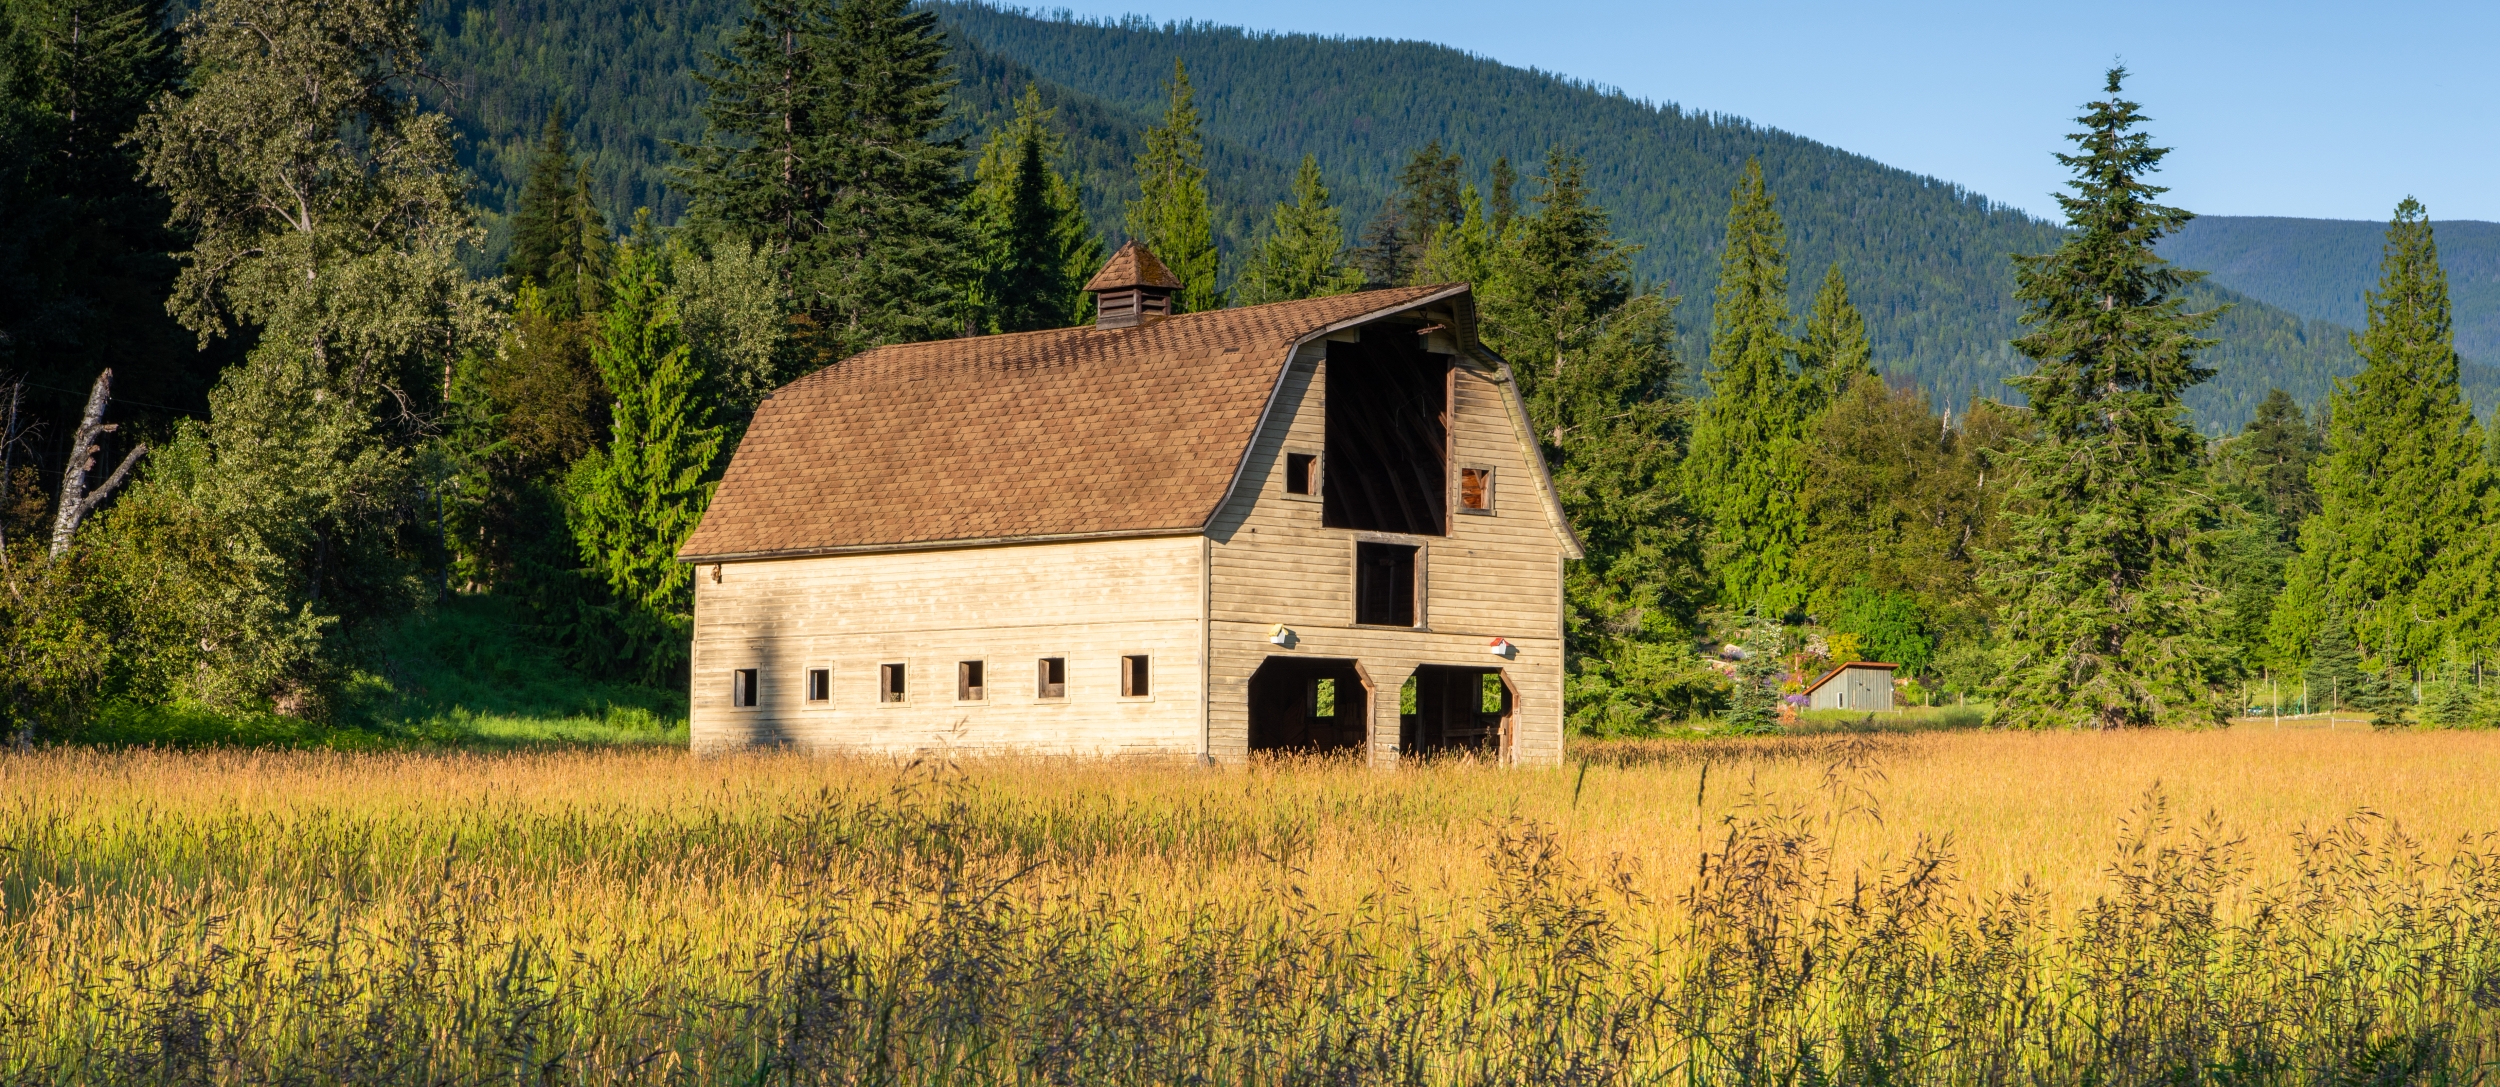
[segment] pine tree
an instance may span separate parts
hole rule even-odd
[[[1631,248],[1615,240],[1604,211],[1593,204],[1580,162],[1557,151],[1549,155],[1535,214],[1519,219],[1496,253],[1480,295],[1485,341],[1508,360],[1566,512],[1585,543],[1586,557],[1567,574],[1567,651],[1572,658],[1572,718],[1580,728],[1602,730],[1619,715],[1641,720],[1694,709],[1701,680],[1687,637],[1700,593],[1696,532],[1674,484],[1674,464],[1683,444],[1685,413],[1670,296],[1634,288],[1627,271]]]
[[[1383,204],[1382,209],[1364,226],[1360,245],[1352,254],[1355,264],[1367,283],[1389,286],[1407,284],[1413,277],[1411,258],[1418,251],[1397,202],[1392,199]]]
[[[1268,226],[1239,274],[1234,288],[1240,305],[1252,305],[1349,293],[1363,288],[1361,273],[1345,265],[1345,245],[1340,211],[1332,204],[1314,156],[1306,155],[1295,180],[1292,201],[1277,203]]]
[[[704,143],[679,149],[686,160],[677,177],[692,199],[690,214],[703,234],[726,233],[773,254],[802,332],[798,345],[814,363],[835,361],[879,344],[941,338],[961,331],[964,288],[975,273],[974,239],[963,215],[962,147],[941,137],[953,81],[936,15],[905,0],[764,0],[733,37],[728,54],[700,78],[708,92]]]
[[[1220,307],[1223,298],[1217,289],[1218,267],[1199,118],[1185,68],[1176,58],[1164,123],[1148,130],[1145,151],[1135,160],[1140,197],[1126,206],[1126,228],[1129,235],[1155,254],[1184,285],[1175,298],[1179,312],[1200,312]]]
[[[2015,492],[2011,545],[1991,558],[1989,583],[2001,596],[2000,628],[2009,661],[2000,713],[2023,727],[2219,724],[2224,716],[2212,689],[2230,663],[2216,638],[2221,619],[2215,591],[2199,579],[2200,550],[2220,513],[2201,482],[2202,445],[2179,402],[2183,391],[2211,375],[2194,357],[2212,342],[2196,337],[2217,315],[2187,311],[2178,293],[2200,276],[2162,262],[2153,245],[2189,220],[2189,214],[2153,202],[2165,190],[2144,180],[2167,154],[2140,131],[2136,104],[2118,98],[2125,70],[2112,69],[2106,83],[2109,98],[2089,104],[2076,154],[2057,156],[2076,176],[2060,199],[2071,230],[2056,252],[2016,257],[2017,298],[2031,307],[2021,320],[2033,330],[2014,344],[2038,366],[2012,383],[2028,396],[2039,434],[2015,448],[2021,476]]]
[[[1871,362],[1871,349],[1863,317],[1849,299],[1847,284],[1837,262],[1829,270],[1806,319],[1805,332],[1797,348],[1802,375],[1801,390],[1809,414],[1819,413],[1838,400],[1861,377],[1876,375]]]
[[[560,104],[550,115],[513,217],[512,245],[504,273],[516,281],[539,286],[547,312],[560,320],[596,310],[609,273],[610,247],[607,225],[590,192],[586,167],[574,162]]]
[[[1092,299],[1081,287],[1102,261],[1102,246],[1085,219],[1077,188],[1050,165],[1064,154],[1062,140],[1051,124],[1055,111],[1042,105],[1038,87],[1030,85],[1016,104],[1016,118],[991,136],[976,167],[971,217],[981,241],[982,267],[977,304],[988,332],[1016,332],[1065,327],[1082,322]]]
[[[2310,640],[2329,612],[2343,614],[2365,655],[2379,668],[2409,667],[2437,661],[2446,639],[2456,633],[2459,612],[2475,604],[2460,592],[2478,581],[2473,572],[2490,483],[2470,409],[2460,393],[2447,286],[2430,225],[2420,204],[2409,197],[2399,205],[2386,236],[2379,287],[2369,295],[2369,326],[2353,339],[2364,369],[2339,385],[2330,398],[2329,452],[2311,474],[2320,506],[2302,527],[2300,555],[2294,560],[2272,629],[2278,647],[2295,647]]]
[[[1712,320],[1708,382],[1710,391],[1685,469],[1687,484],[1712,527],[1711,562],[1724,601],[1779,616],[1803,604],[1803,588],[1793,567],[1804,537],[1804,448],[1810,408],[1788,358],[1798,347],[1789,334],[1787,262],[1783,227],[1757,162],[1750,162],[1732,197]]]
[[[676,553],[699,521],[715,485],[707,480],[723,439],[698,391],[700,382],[668,291],[664,253],[650,239],[620,248],[607,308],[591,351],[604,383],[615,394],[606,444],[577,461],[566,482],[568,520],[583,562],[611,594],[624,653],[646,681],[658,682],[683,673],[691,632],[693,569],[676,561]]]

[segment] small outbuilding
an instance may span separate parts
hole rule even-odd
[[[1806,688],[1810,708],[1876,711],[1893,710],[1892,677],[1897,665],[1889,663],[1857,661],[1839,665],[1831,669]]]

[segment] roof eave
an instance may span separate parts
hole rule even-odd
[[[783,560],[863,554],[951,550],[1119,539],[1194,536],[1203,534],[1206,529],[1198,524],[1156,528],[1124,529],[1087,532],[848,545],[826,547],[704,554],[679,554],[675,562],[692,565]]]

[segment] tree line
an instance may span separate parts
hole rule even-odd
[[[703,135],[672,148],[684,217],[611,220],[561,111],[538,133],[497,276],[471,274],[480,230],[409,0],[210,0],[167,35],[151,10],[100,0],[12,0],[8,138],[39,153],[7,181],[53,202],[118,201],[111,234],[81,225],[88,248],[135,267],[209,383],[200,412],[105,433],[115,388],[98,379],[56,480],[0,459],[0,688],[13,729],[66,734],[101,702],[125,700],[321,716],[368,671],[370,633],[460,592],[507,595],[582,669],[683,683],[693,574],[674,560],[756,405],[778,385],[878,344],[1080,325],[1106,244],[1085,210],[1099,181],[1070,166],[1067,130],[1032,84],[972,147],[954,136],[954,57],[934,13],[901,0],[761,0],[701,76]],[[2258,681],[2303,675],[2385,718],[2461,723],[2493,715],[2478,683],[2500,551],[2496,448],[2464,404],[2432,229],[2418,204],[2399,207],[2360,351],[2367,365],[2311,417],[2278,389],[2240,436],[2206,441],[2185,406],[2223,314],[2152,247],[2187,221],[2148,179],[2161,163],[2115,70],[2076,132],[2065,234],[2015,267],[2026,404],[1944,404],[1890,383],[1841,263],[1819,269],[1806,313],[1792,314],[1788,235],[1764,169],[1749,163],[1731,194],[1699,374],[1688,372],[1675,294],[1639,276],[1578,155],[1556,147],[1526,175],[1498,156],[1483,175],[1436,141],[1404,154],[1391,200],[1352,230],[1313,154],[1243,246],[1220,245],[1205,126],[1186,66],[1173,62],[1160,116],[1136,141],[1121,226],[1181,277],[1185,312],[1428,282],[1475,283],[1485,342],[1509,361],[1565,508],[1589,549],[1567,578],[1570,718],[1590,734],[1638,733],[1704,715],[1756,729],[1819,663],[1882,656],[1917,677],[1911,691],[1986,699],[2009,725],[2103,727],[2220,722]],[[132,60],[108,93],[66,86],[61,19],[79,21],[78,48]],[[64,101],[121,101],[105,136],[68,124]],[[101,272],[55,290],[76,300],[115,297]],[[14,415],[0,452],[30,446]]]

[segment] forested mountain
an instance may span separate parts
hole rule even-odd
[[[2211,272],[2213,282],[2308,318],[2357,328],[2367,317],[2363,294],[2377,283],[2386,227],[2384,222],[2273,217],[2210,216],[2198,219],[2159,246],[2164,257]],[[2500,223],[2454,220],[2434,222],[2442,265],[2450,278],[2457,350],[2468,362],[2464,384],[2478,409],[2488,415],[2500,397],[2500,309]]]
[[[1842,263],[1868,322],[1879,366],[1952,402],[2014,395],[2001,381],[2025,365],[2005,344],[2018,333],[2009,253],[2045,251],[2056,244],[2057,228],[1954,185],[1743,120],[1635,100],[1613,91],[1423,43],[1257,34],[1203,24],[1093,23],[949,2],[938,9],[955,35],[962,134],[977,139],[1029,80],[1058,111],[1091,218],[1116,245],[1121,204],[1135,193],[1129,162],[1162,102],[1175,57],[1187,63],[1204,114],[1219,244],[1231,262],[1267,208],[1284,196],[1300,157],[1314,154],[1355,227],[1381,206],[1409,152],[1433,140],[1461,155],[1480,185],[1498,155],[1527,172],[1557,142],[1585,156],[1591,190],[1639,252],[1632,270],[1684,298],[1678,316],[1686,358],[1700,359],[1728,193],[1747,159],[1758,159],[1790,229],[1798,269]],[[437,64],[462,90],[453,104],[489,212],[503,210],[519,187],[527,146],[557,99],[577,118],[577,145],[615,222],[647,204],[669,219],[680,204],[664,185],[669,141],[697,135],[695,69],[743,10],[738,0],[663,0],[651,5],[533,0],[458,0],[434,13]],[[2314,404],[2333,376],[2357,369],[2343,330],[2213,288],[2211,298],[2241,303],[2215,329],[2223,344],[2207,356],[2223,373],[2189,396],[2207,432],[2237,429],[2272,385]],[[1802,312],[1819,275],[1797,276],[1793,308]],[[501,241],[500,224],[490,218],[489,259]]]

